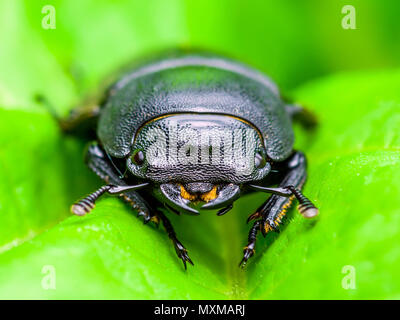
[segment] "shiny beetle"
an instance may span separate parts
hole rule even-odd
[[[265,235],[268,231],[275,230],[293,199],[297,198],[300,204],[298,208],[303,217],[312,218],[318,214],[318,209],[300,192],[306,178],[306,158],[302,152],[293,150],[294,135],[292,128],[292,118],[298,119],[307,127],[315,124],[313,116],[301,107],[284,103],[275,84],[265,75],[242,64],[212,54],[179,52],[160,57],[137,67],[114,84],[99,107],[75,109],[68,118],[58,120],[65,132],[76,132],[83,128],[96,128],[96,140],[87,147],[86,164],[107,184],[73,205],[70,210],[77,215],[85,215],[93,209],[96,200],[104,193],[121,195],[146,221],[162,222],[185,268],[187,262],[193,264],[185,248],[178,239],[166,215],[166,212],[198,214],[198,204],[203,203],[201,209],[218,209],[217,215],[223,215],[231,209],[235,200],[245,193],[259,191],[273,194],[246,221],[254,220],[240,265],[244,266],[254,252],[257,234],[260,230]]]

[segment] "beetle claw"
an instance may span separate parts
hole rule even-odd
[[[194,264],[190,258],[185,247],[177,240],[175,240],[174,243],[176,253],[181,260],[182,260],[185,270],[187,270],[187,266],[186,262],[190,263],[193,267],[194,265]]]
[[[255,243],[253,242],[244,248],[244,254],[242,259],[239,264],[239,267],[244,268],[247,263],[248,260],[254,255],[255,251],[254,246],[255,248]]]
[[[253,220],[255,220],[262,217],[261,216],[261,215],[258,211],[250,215],[247,219],[246,223],[248,223]]]
[[[142,217],[143,218],[143,222],[144,224],[148,224],[150,221],[154,221],[157,222],[153,219],[157,217],[148,212],[142,211],[138,211],[137,215],[138,217]]]
[[[143,216],[143,222],[144,224],[148,224],[150,222],[151,216],[150,215],[147,215]]]

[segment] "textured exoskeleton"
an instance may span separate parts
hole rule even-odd
[[[292,128],[292,118],[297,117],[306,125],[314,125],[314,118],[301,107],[285,104],[275,84],[265,75],[240,63],[218,56],[202,53],[187,53],[180,52],[159,57],[136,67],[113,85],[99,107],[74,110],[70,118],[59,120],[66,132],[74,132],[88,123],[95,124],[97,140],[90,143],[86,157],[87,165],[107,184],[73,205],[72,210],[75,214],[84,215],[92,209],[97,198],[104,193],[119,194],[139,212],[145,222],[161,220],[186,268],[186,262],[192,263],[184,246],[179,242],[166,214],[159,208],[164,207],[173,212],[195,214],[200,213],[192,204],[203,202],[202,210],[218,209],[218,215],[224,214],[231,209],[235,200],[245,193],[259,191],[273,194],[247,220],[255,220],[249,234],[248,244],[244,250],[244,256],[240,264],[244,265],[254,253],[256,236],[259,231],[265,233],[276,228],[292,200],[296,197],[300,203],[299,210],[306,218],[314,217],[319,211],[300,191],[306,179],[306,159],[302,152],[293,150],[294,135]]]

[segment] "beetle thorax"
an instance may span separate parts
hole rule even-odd
[[[154,193],[163,203],[167,203],[177,210],[183,210],[187,212],[197,212],[188,205],[204,201],[203,209],[213,209],[228,205],[239,197],[241,184],[247,182],[261,179],[267,175],[270,170],[270,164],[265,161],[265,150],[262,137],[256,128],[249,123],[241,119],[227,115],[209,114],[174,114],[160,117],[147,122],[139,129],[134,138],[131,155],[127,161],[127,167],[135,177],[154,182],[155,187]]]
[[[128,161],[128,168],[138,177],[158,182],[169,182],[173,181],[182,183],[197,182],[232,182],[237,183],[255,180],[266,173],[267,168],[255,168],[255,154],[264,152],[262,137],[252,125],[240,119],[224,115],[198,114],[175,114],[161,117],[151,120],[140,128],[135,137],[132,148],[133,155],[140,150],[146,157],[144,165],[138,166],[133,161]]]

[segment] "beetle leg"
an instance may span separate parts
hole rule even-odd
[[[257,234],[260,229],[261,221],[259,220],[257,221],[255,221],[255,222],[250,230],[248,238],[248,243],[244,250],[243,258],[239,264],[239,267],[244,267],[246,264],[249,258],[251,258],[255,253],[255,247]]]
[[[100,107],[96,105],[91,105],[73,109],[72,109],[67,117],[58,119],[58,122],[62,130],[66,133],[74,134],[78,134],[82,135],[93,130],[94,125],[96,122],[100,111]]]
[[[273,194],[257,210],[257,211],[248,218],[248,222],[252,220],[256,220],[249,234],[249,242],[244,251],[244,257],[241,264],[246,262],[254,253],[255,243],[258,231],[262,232],[264,236],[270,231],[276,231],[283,218],[294,199],[297,198],[300,204],[298,208],[301,214],[307,218],[310,218],[318,214],[318,211],[311,201],[304,196],[300,191],[306,179],[306,158],[302,152],[296,152],[286,161],[282,170],[286,173],[280,183],[278,188],[272,188],[252,186],[252,188]]]
[[[285,108],[293,120],[298,121],[306,128],[308,129],[312,129],[316,127],[318,123],[317,117],[316,117],[314,113],[313,113],[307,109],[299,105],[293,104],[287,104],[289,105],[285,105]]]
[[[62,117],[58,114],[53,106],[48,100],[45,96],[38,94],[35,97],[36,101],[43,105],[50,114],[57,122],[62,131],[69,134],[77,135],[83,138],[95,138],[96,135],[94,130],[100,110],[100,107],[97,105],[92,103],[88,105],[72,109],[67,117]]]
[[[88,147],[85,162],[92,171],[108,184],[124,187],[127,186],[126,182],[122,180],[116,172],[109,159],[97,142],[92,142]],[[147,202],[136,192],[132,190],[128,190],[120,192],[120,196],[135,209],[138,211],[138,216],[143,217],[144,224],[152,221],[157,222],[157,216],[153,212]]]
[[[286,173],[279,185],[278,192],[271,191],[272,195],[259,209],[263,221],[262,230],[263,235],[272,230],[276,230],[282,219],[291,205],[294,199],[297,198],[300,203],[298,208],[301,214],[306,218],[310,218],[318,214],[318,211],[314,205],[300,191],[306,179],[306,158],[302,152],[295,152],[285,163],[283,169]],[[282,189],[290,192],[286,194],[280,192]]]
[[[306,179],[306,159],[303,153],[299,152],[296,152],[285,162],[283,168],[280,170],[286,173],[280,183],[278,188],[271,188],[259,186],[249,186],[257,190],[272,193],[272,196],[258,209],[256,213],[249,217],[250,220],[261,217],[264,222],[263,231],[264,235],[267,231],[276,229],[287,210],[290,206],[295,197],[300,201],[299,209],[300,213],[304,216],[308,218],[315,216],[318,212],[314,205],[300,191]]]
[[[172,225],[166,216],[161,212],[157,212],[157,214],[161,220],[165,229],[167,232],[168,236],[171,240],[173,242],[176,253],[178,257],[182,260],[185,270],[187,269],[187,265],[186,262],[191,263],[189,264],[194,265],[188,254],[186,249],[178,239],[177,240],[176,234],[174,230]]]

